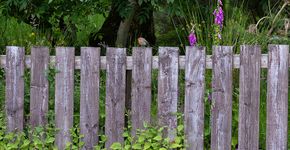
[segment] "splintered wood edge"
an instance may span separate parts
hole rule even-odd
[[[268,66],[268,54],[262,54],[261,59],[261,68],[267,68]],[[240,66],[240,56],[237,54],[236,53],[233,57],[233,67],[235,68],[239,68]],[[127,56],[126,60],[127,64],[127,70],[132,70],[133,65],[133,61],[132,56]],[[212,55],[207,55],[206,58],[206,68],[208,69],[212,69]],[[185,67],[185,56],[179,56],[179,69],[184,69]],[[5,68],[6,64],[6,55],[0,55],[0,68]],[[158,69],[158,56],[153,56],[152,63],[152,69]],[[26,55],[25,58],[25,66],[26,68],[30,68],[31,66],[31,59],[30,55]],[[75,56],[75,69],[80,69],[81,63],[81,61],[80,56]],[[101,70],[105,70],[106,68],[106,56],[101,56],[101,61],[100,66],[101,64]],[[50,66],[53,67],[55,66],[55,56],[50,56]]]

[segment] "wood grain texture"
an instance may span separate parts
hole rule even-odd
[[[56,69],[57,71],[55,79],[55,116],[56,126],[59,130],[56,135],[56,138],[55,143],[58,149],[63,150],[65,147],[66,143],[71,141],[70,132],[70,130],[73,126],[73,103],[74,81],[74,55],[75,49],[72,47],[57,47],[56,50]]]
[[[239,100],[239,131],[238,144],[238,148],[242,150],[259,150],[259,117],[260,85],[261,55],[261,50],[260,46],[243,45],[240,49],[240,72],[239,87],[240,91]]]
[[[184,121],[185,129],[185,135],[187,148],[185,149],[192,150],[202,150],[204,145],[203,146],[204,140],[204,100],[205,78],[205,67],[206,63],[205,56],[206,56],[204,47],[186,47],[185,76],[185,108],[184,115],[185,123]]]
[[[173,141],[175,137],[177,124],[177,113],[178,91],[178,54],[179,56],[178,48],[170,47],[160,47],[159,50],[159,63],[158,86],[158,121],[160,126],[165,126],[168,128],[164,130],[164,135],[165,137],[169,137],[171,141]]]
[[[93,150],[95,145],[97,145],[98,139],[99,117],[99,86],[100,78],[99,80],[100,72],[100,48],[82,47],[81,50],[81,87],[80,110],[80,134],[85,136],[81,140],[85,143],[82,149],[89,150]]]
[[[213,97],[211,109],[211,115],[212,119],[211,124],[211,150],[231,150],[231,142],[232,108],[232,79],[233,57],[233,47],[229,46],[213,46],[213,68],[212,91],[213,89],[212,97]]]
[[[268,66],[267,85],[267,114],[266,149],[269,150],[287,150],[287,140],[288,132],[287,134],[288,110],[288,70],[289,64],[288,60],[289,46],[287,45],[269,45],[268,47],[269,53],[268,51],[269,57],[268,62],[269,62]]]
[[[10,132],[18,132],[23,130],[23,126],[24,122],[23,118],[24,108],[24,78],[23,80],[24,72],[24,60],[25,52],[23,47],[9,46],[7,46],[6,49],[7,58],[6,63],[7,65],[5,70],[6,84],[6,99],[5,103],[7,123],[7,131]]]
[[[107,48],[107,65],[106,72],[107,70],[106,77],[106,109],[105,132],[106,137],[107,135],[107,140],[105,145],[108,150],[111,145],[112,143],[117,142],[123,143],[124,140],[122,135],[123,133],[124,124],[125,106],[125,99],[126,69],[126,49],[124,48]]]
[[[151,97],[151,84],[152,56],[152,48],[145,48],[142,47],[138,48],[133,48],[133,60],[132,81],[132,117],[131,115],[132,121],[132,135],[135,136],[137,128],[138,129],[143,129],[144,122],[145,123],[150,123]]]
[[[49,86],[48,81],[46,75],[47,70],[48,72],[49,55],[49,51],[48,47],[32,47],[31,52],[31,72],[30,93],[30,123],[32,127],[41,126],[45,126],[47,123],[48,103],[49,97]]]
[[[268,66],[268,55],[266,54],[262,54],[261,59],[261,68],[267,68]],[[239,54],[235,54],[234,56],[233,54],[233,67],[235,68],[239,68],[240,66],[240,58]],[[133,66],[133,60],[132,56],[127,56],[126,61],[126,70],[132,70]],[[212,55],[207,55],[206,58],[206,68],[208,69],[212,69],[213,64],[212,63]],[[159,61],[158,56],[153,56],[152,59],[152,69],[158,69],[159,65],[158,64]],[[179,56],[179,69],[185,69],[185,56]],[[4,68],[6,65],[6,56],[4,55],[0,55],[0,68]],[[75,69],[79,69],[81,68],[81,64],[80,60],[81,60],[80,56],[75,56]],[[101,70],[106,70],[106,56],[101,56]],[[31,66],[31,58],[30,56],[26,56],[25,59],[25,66],[26,68],[30,68]],[[55,56],[50,56],[50,64],[51,66],[55,66]]]

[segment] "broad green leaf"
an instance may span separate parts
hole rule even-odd
[[[55,140],[55,138],[53,137],[49,137],[46,141],[46,143],[53,143]]]
[[[142,149],[142,148],[141,144],[137,143],[133,145],[132,148],[135,149]]]
[[[150,148],[151,147],[151,143],[146,142],[144,145],[144,148],[145,150]]]
[[[175,143],[180,144],[182,140],[182,138],[180,137],[175,137]]]
[[[127,145],[123,148],[125,148],[125,150],[130,150],[131,149],[131,145]]]
[[[123,137],[128,137],[129,135],[129,133],[128,132],[124,132],[123,135]]]
[[[143,136],[139,136],[138,141],[139,143],[143,143],[145,141],[145,137]]]
[[[183,131],[184,127],[183,125],[179,125],[177,128],[178,133],[179,132]]]
[[[176,143],[173,144],[169,147],[172,148],[177,148],[181,147],[181,145]]]
[[[162,136],[160,135],[156,135],[158,136],[154,137],[154,140],[159,141],[163,140],[162,139]]]
[[[30,141],[28,140],[24,140],[22,145],[21,148],[27,148],[30,143]]]
[[[162,128],[159,128],[158,132],[162,132],[164,129],[164,127],[160,127]]]
[[[122,145],[119,143],[113,143],[110,148],[114,150],[122,149]]]

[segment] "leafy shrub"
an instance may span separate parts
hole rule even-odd
[[[175,138],[172,142],[168,137],[163,137],[163,133],[166,128],[167,127],[158,127],[148,126],[144,129],[142,130],[138,130],[136,134],[136,137],[131,136],[131,134],[127,131],[122,135],[125,139],[125,141],[123,145],[120,143],[113,143],[110,148],[114,150],[144,150],[148,149],[153,150],[157,150],[178,149],[185,149],[184,141],[183,126],[184,125],[179,125],[177,128],[177,133]],[[101,149],[98,146],[97,149]]]

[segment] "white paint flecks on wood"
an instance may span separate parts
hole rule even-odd
[[[259,150],[259,117],[260,85],[261,55],[261,50],[260,46],[243,45],[240,49],[240,69],[239,90],[240,88],[239,97],[239,123],[238,148],[244,150]]]
[[[151,81],[152,59],[152,48],[149,48],[141,47],[139,48],[133,48],[133,59],[132,80],[132,110],[131,114],[132,122],[132,135],[135,136],[137,128],[138,129],[143,129],[144,122],[145,123],[150,123],[150,118],[151,112],[150,114],[151,106]]]
[[[82,149],[89,150],[93,150],[95,145],[97,145],[98,139],[99,117],[99,86],[100,78],[99,80],[100,72],[100,48],[82,47],[81,50],[81,87],[80,110],[80,134],[85,136],[82,139],[84,145]]]
[[[25,52],[23,47],[9,46],[6,47],[6,52],[7,56],[6,63],[7,65],[5,69],[6,75],[5,73],[6,81],[6,97],[5,106],[7,122],[7,128],[8,132],[18,132],[23,130],[23,125],[24,101],[24,78],[23,80],[24,72],[24,60]]]
[[[269,45],[268,48],[269,52],[268,65],[267,88],[267,115],[266,148],[269,150],[287,150],[287,140],[288,132],[287,134],[288,112],[288,71],[289,59],[288,61],[289,45]]]
[[[178,61],[179,55],[178,48],[170,47],[160,47],[159,50],[159,63],[158,86],[158,117],[159,125],[161,126],[165,126],[168,128],[164,130],[164,136],[168,136],[169,137],[171,141],[173,141],[175,137],[177,124],[177,113],[178,91]]]
[[[106,137],[107,135],[106,147],[108,150],[114,142],[118,142],[123,143],[124,140],[122,134],[123,134],[125,117],[125,96],[126,74],[126,48],[107,48],[107,52],[106,57],[107,55],[106,74],[106,109],[105,132]]]
[[[32,127],[41,126],[45,126],[47,123],[48,103],[49,97],[49,87],[47,78],[46,73],[48,72],[49,56],[49,51],[48,47],[32,47],[31,52],[31,72],[30,93],[30,123]]]
[[[212,88],[213,94],[212,92],[211,124],[211,150],[231,150],[231,132],[232,126],[231,128],[232,122],[232,79],[233,57],[233,47],[229,46],[213,46],[213,71]]]
[[[71,142],[70,131],[70,130],[73,126],[73,103],[74,81],[74,58],[75,49],[72,47],[57,47],[56,50],[56,71],[57,71],[55,79],[55,114],[56,128],[60,130],[57,132],[56,137],[55,143],[58,149],[63,150],[65,147],[67,142]]]
[[[185,108],[184,115],[185,123],[184,121],[185,129],[185,136],[186,140],[187,150],[202,150],[204,147],[203,143],[204,137],[204,100],[205,78],[205,74],[206,56],[204,47],[186,47],[185,76]]]

